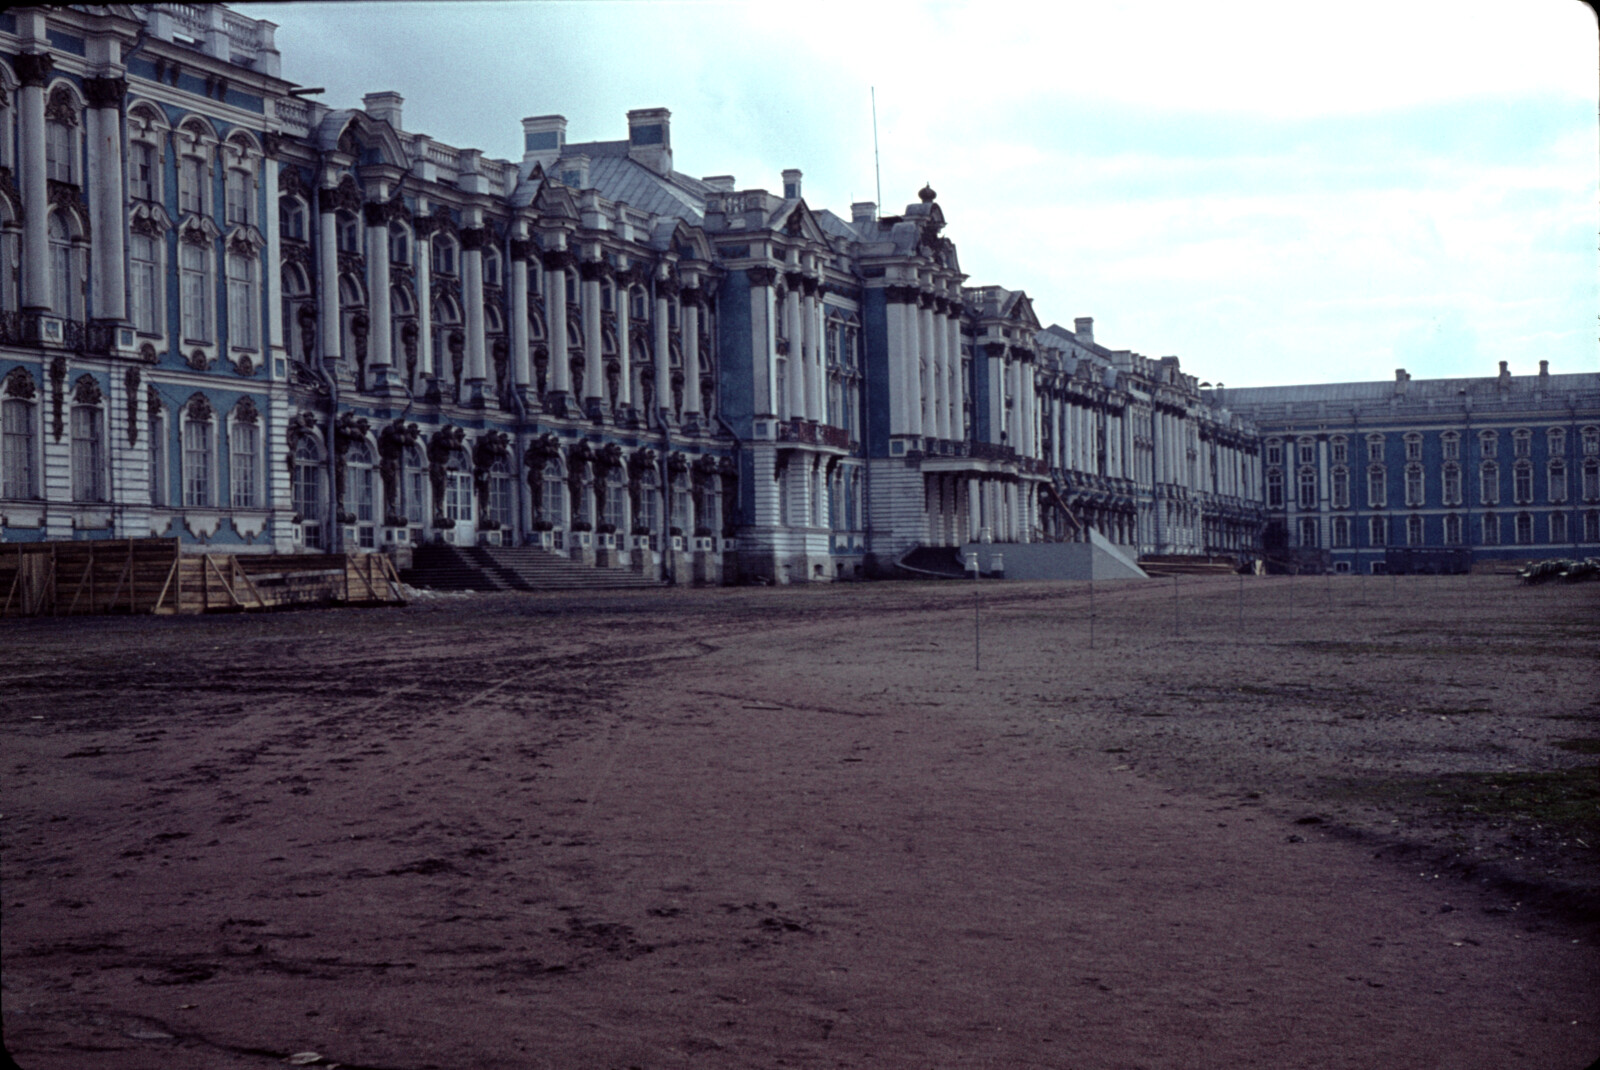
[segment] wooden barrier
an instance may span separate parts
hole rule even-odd
[[[149,538],[47,543],[0,544],[0,616],[82,615],[115,613],[162,614],[261,610],[317,605],[404,604],[401,585],[392,563],[384,554],[268,554],[184,553],[178,539]]]

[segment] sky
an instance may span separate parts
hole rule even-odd
[[[327,91],[312,97],[332,107],[358,107],[364,93],[393,89],[404,96],[404,128],[502,159],[521,160],[523,116],[564,114],[569,142],[624,139],[628,109],[669,107],[675,168],[695,176],[734,174],[739,187],[781,191],[784,168],[801,168],[807,204],[849,218],[851,201],[876,200],[873,98],[884,214],[899,214],[926,182],[935,189],[969,284],[1025,290],[1044,325],[1094,316],[1096,341],[1151,356],[1178,355],[1186,372],[1230,387],[1388,379],[1402,366],[1415,378],[1494,374],[1503,359],[1514,373],[1600,371],[1600,58],[1594,14],[1578,0],[1348,0],[1337,5],[1229,0],[1074,4],[837,2],[459,2],[238,4],[239,11],[277,23],[284,78]]]

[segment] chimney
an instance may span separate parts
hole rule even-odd
[[[1503,360],[1499,362],[1499,378],[1501,382],[1507,382],[1511,378],[1511,374],[1509,370],[1507,361]]]
[[[782,172],[783,190],[783,196],[785,200],[799,199],[802,195],[802,171],[798,169],[787,169]]]
[[[1539,375],[1542,380],[1547,380],[1549,376],[1549,362],[1546,358],[1539,361]]]
[[[372,119],[387,123],[397,132],[402,130],[402,113],[403,97],[393,90],[366,94],[363,98],[363,108]]]
[[[1074,334],[1076,339],[1081,345],[1094,345],[1093,330],[1093,317],[1077,317],[1074,322]]]
[[[523,118],[525,150],[522,163],[524,171],[530,171],[536,162],[545,172],[549,171],[564,149],[567,120],[560,114]]]
[[[872,223],[876,216],[877,206],[875,202],[856,202],[851,204],[851,213],[852,223],[859,225]]]
[[[701,181],[714,191],[720,193],[730,193],[735,191],[736,185],[735,176],[729,175],[703,176]]]
[[[629,126],[628,157],[658,174],[665,175],[672,171],[672,157],[670,137],[670,111],[664,108],[630,110],[627,114]]]
[[[1406,384],[1410,381],[1409,373],[1403,368],[1397,368],[1395,371],[1395,382],[1394,393],[1397,397],[1405,395],[1407,388]]]

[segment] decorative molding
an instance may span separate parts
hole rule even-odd
[[[97,406],[103,402],[104,395],[99,384],[91,374],[85,373],[75,380],[73,390],[73,399],[75,404]]]
[[[564,249],[542,251],[541,260],[544,269],[548,272],[563,272],[578,262],[572,250]]]
[[[351,176],[347,174],[335,188],[321,187],[318,192],[318,207],[320,212],[324,214],[345,210],[358,214],[363,210],[364,199],[360,190]]]
[[[185,402],[184,411],[189,419],[198,422],[208,422],[213,419],[214,411],[209,399],[202,393],[197,391]]]
[[[480,251],[489,244],[489,234],[486,227],[468,227],[459,229],[459,240],[463,253],[471,251]]]
[[[122,77],[91,77],[84,80],[84,91],[90,108],[121,108],[127,94],[127,80]]]
[[[51,93],[46,105],[45,112],[46,122],[57,123],[73,127],[79,126],[78,108],[74,95],[64,87],[59,87]]]
[[[137,445],[139,434],[138,401],[141,381],[141,374],[138,368],[127,368],[124,377],[127,398],[128,416],[128,437],[130,446]]]
[[[53,57],[47,53],[23,53],[15,58],[14,65],[16,73],[22,86],[43,88],[50,80],[54,67]]]
[[[603,260],[584,260],[579,265],[580,279],[585,282],[606,280],[614,273],[610,264]]]
[[[53,434],[56,441],[60,441],[64,433],[64,417],[63,412],[65,397],[65,382],[68,369],[66,358],[58,355],[50,364],[49,374],[53,387]]]
[[[33,400],[37,394],[37,388],[32,374],[24,367],[19,365],[11,370],[5,378],[3,383],[6,396],[23,400]]]

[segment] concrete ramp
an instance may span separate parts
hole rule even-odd
[[[1003,564],[1005,578],[1023,580],[1116,580],[1149,578],[1132,556],[1096,531],[1090,530],[1090,541],[1069,543],[998,543],[990,544],[968,543],[961,547],[962,560],[970,553],[977,553],[980,570],[986,574],[994,571],[998,556]]]

